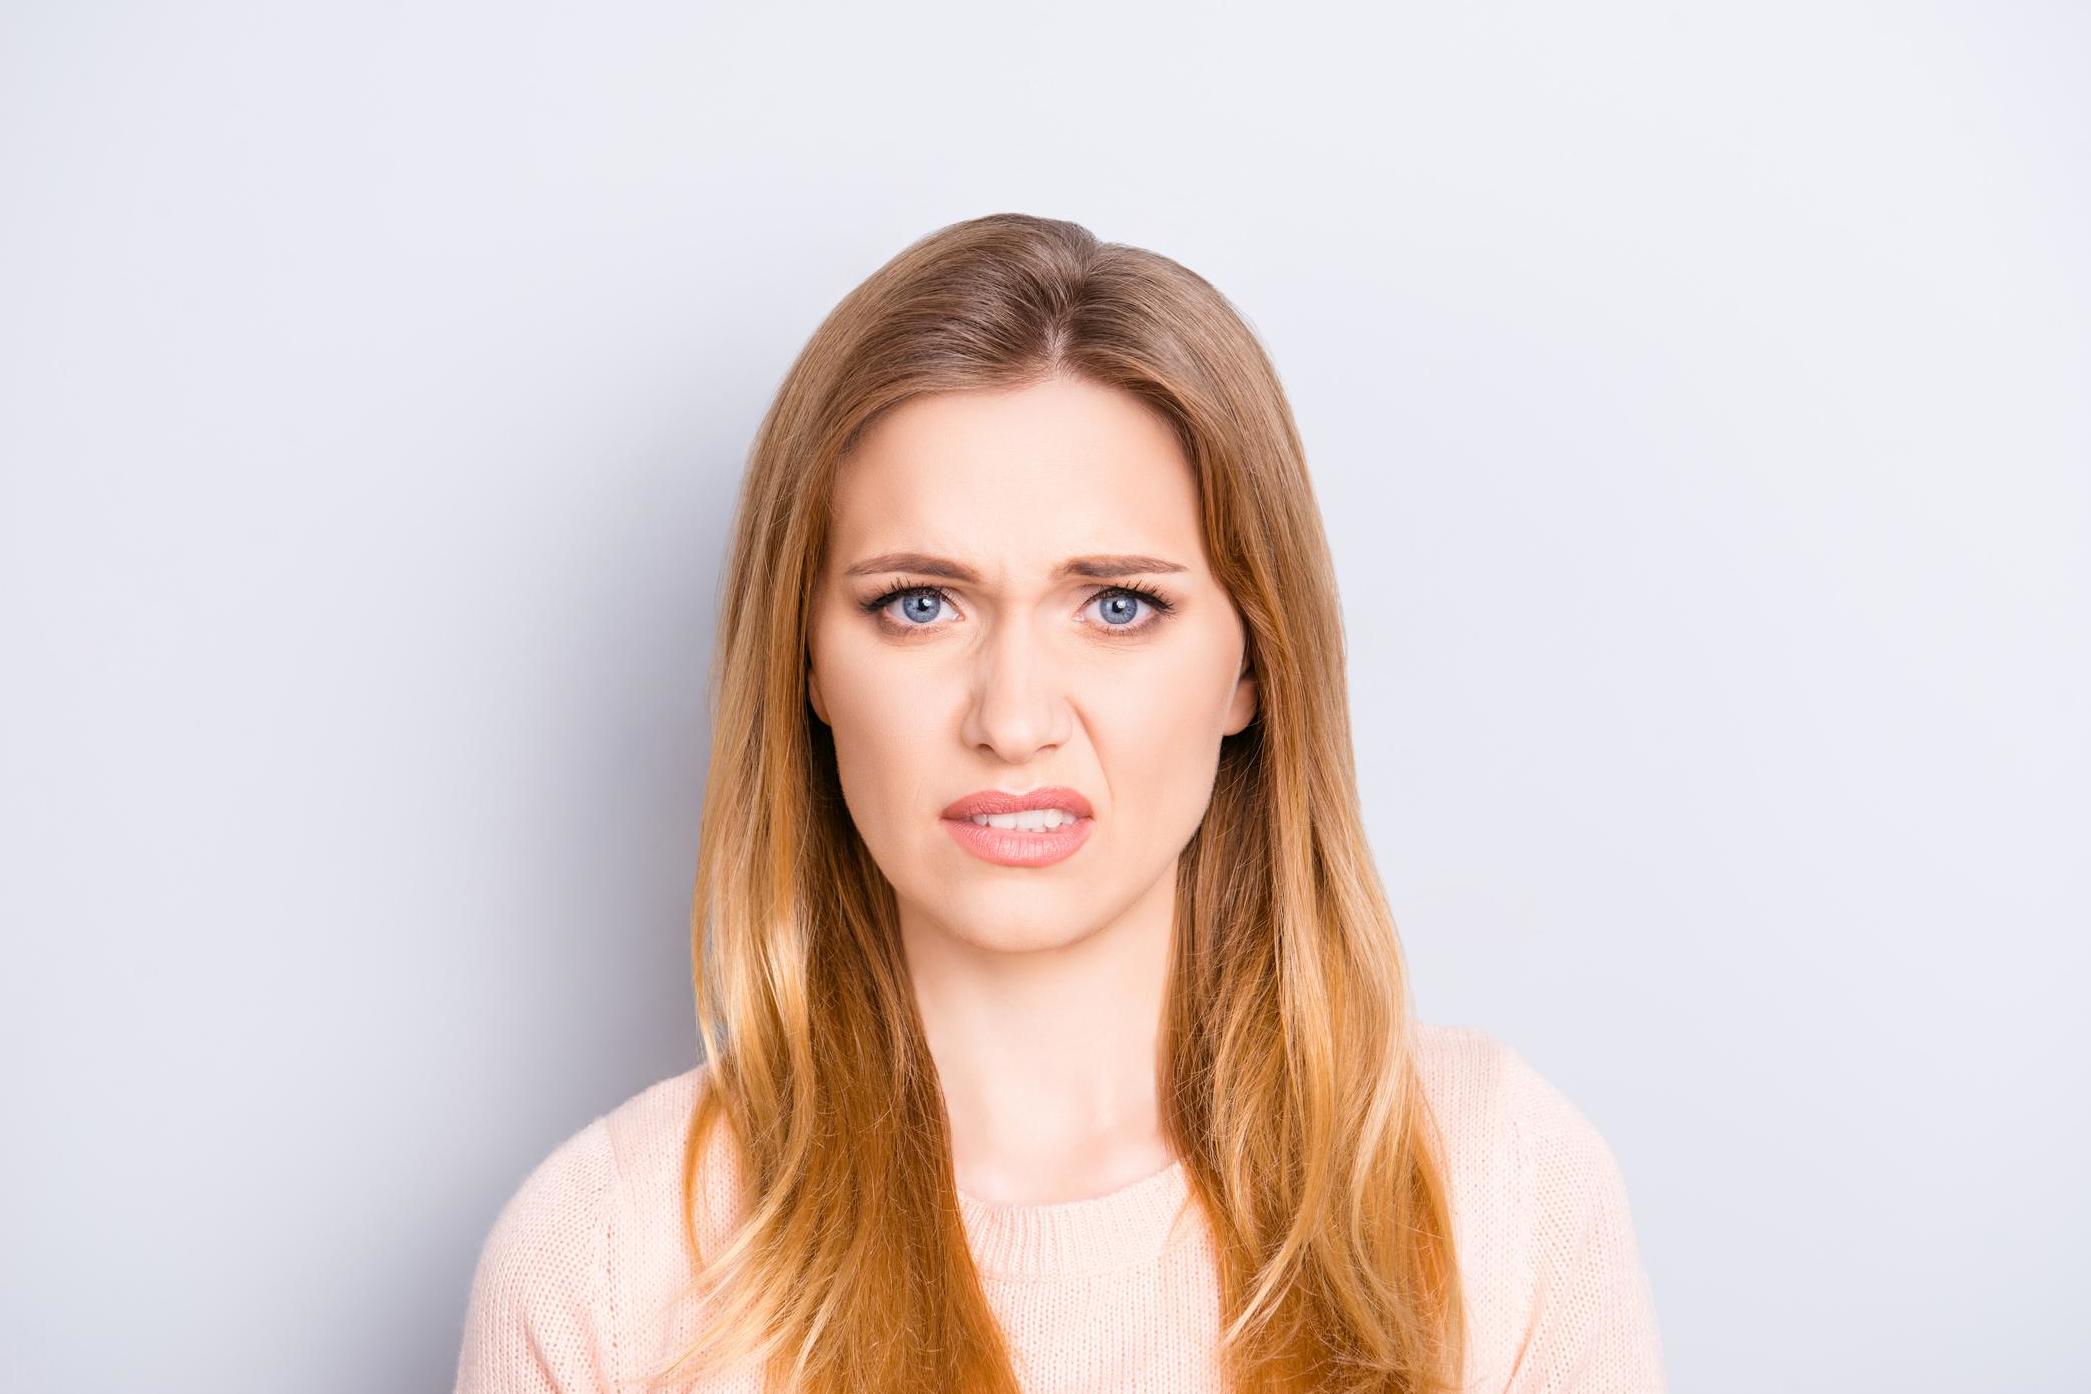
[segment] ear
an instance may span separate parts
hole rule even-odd
[[[831,725],[827,715],[824,700],[821,696],[818,679],[809,661],[807,669],[807,696],[817,718],[825,725]]]
[[[1233,735],[1245,728],[1255,717],[1259,708],[1259,696],[1257,682],[1250,660],[1245,656],[1228,711],[1223,735]]]

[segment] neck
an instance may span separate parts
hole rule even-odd
[[[1093,1196],[1151,1175],[1173,1159],[1162,1132],[1157,1087],[1160,1024],[1169,975],[1175,879],[1173,870],[1123,913],[1090,933],[1043,948],[1005,950],[902,912],[901,930],[909,971],[949,1116],[958,1189],[977,1198],[1014,1203],[1044,1203]]]

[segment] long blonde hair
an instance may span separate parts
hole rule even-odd
[[[696,1010],[708,1065],[684,1152],[683,1220],[708,1318],[672,1369],[760,1361],[770,1389],[805,1394],[1019,1394],[1009,1350],[975,1272],[959,1207],[941,1090],[898,945],[896,902],[842,804],[831,735],[808,706],[806,637],[836,467],[872,421],[916,395],[1076,376],[1131,392],[1170,419],[1196,475],[1209,558],[1245,621],[1260,710],[1248,727],[1223,741],[1209,812],[1181,856],[1159,1088],[1166,1132],[1211,1229],[1222,1303],[1221,1366],[1232,1390],[1442,1392],[1462,1382],[1466,1331],[1441,1147],[1412,1056],[1412,1004],[1399,942],[1360,821],[1336,584],[1299,436],[1276,374],[1250,327],[1211,283],[1170,259],[1057,220],[1003,213],[951,224],[911,244],[843,298],[803,347],[759,427],[738,502],[709,696],[714,726],[693,911]],[[730,1122],[746,1206],[732,1242],[705,1259],[693,1221],[705,1138],[719,1121]]]

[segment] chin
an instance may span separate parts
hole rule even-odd
[[[1058,909],[1060,897],[1041,894],[1035,888],[1005,885],[949,901],[933,910],[929,919],[942,933],[980,951],[1031,952],[1061,948],[1081,941],[1095,928],[1088,916],[1071,907]]]
[[[1079,943],[1086,935],[1086,931],[1069,932],[1064,928],[1001,927],[981,933],[967,932],[966,938],[969,945],[979,951],[1015,954],[1055,951]]]

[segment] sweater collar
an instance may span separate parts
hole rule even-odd
[[[983,1276],[1009,1278],[1056,1278],[1087,1276],[1153,1261],[1185,1227],[1176,1221],[1196,1208],[1185,1204],[1191,1192],[1183,1163],[1180,1158],[1161,1171],[1100,1196],[1048,1204],[1016,1204],[985,1201],[959,1190],[958,1201],[975,1262]]]

